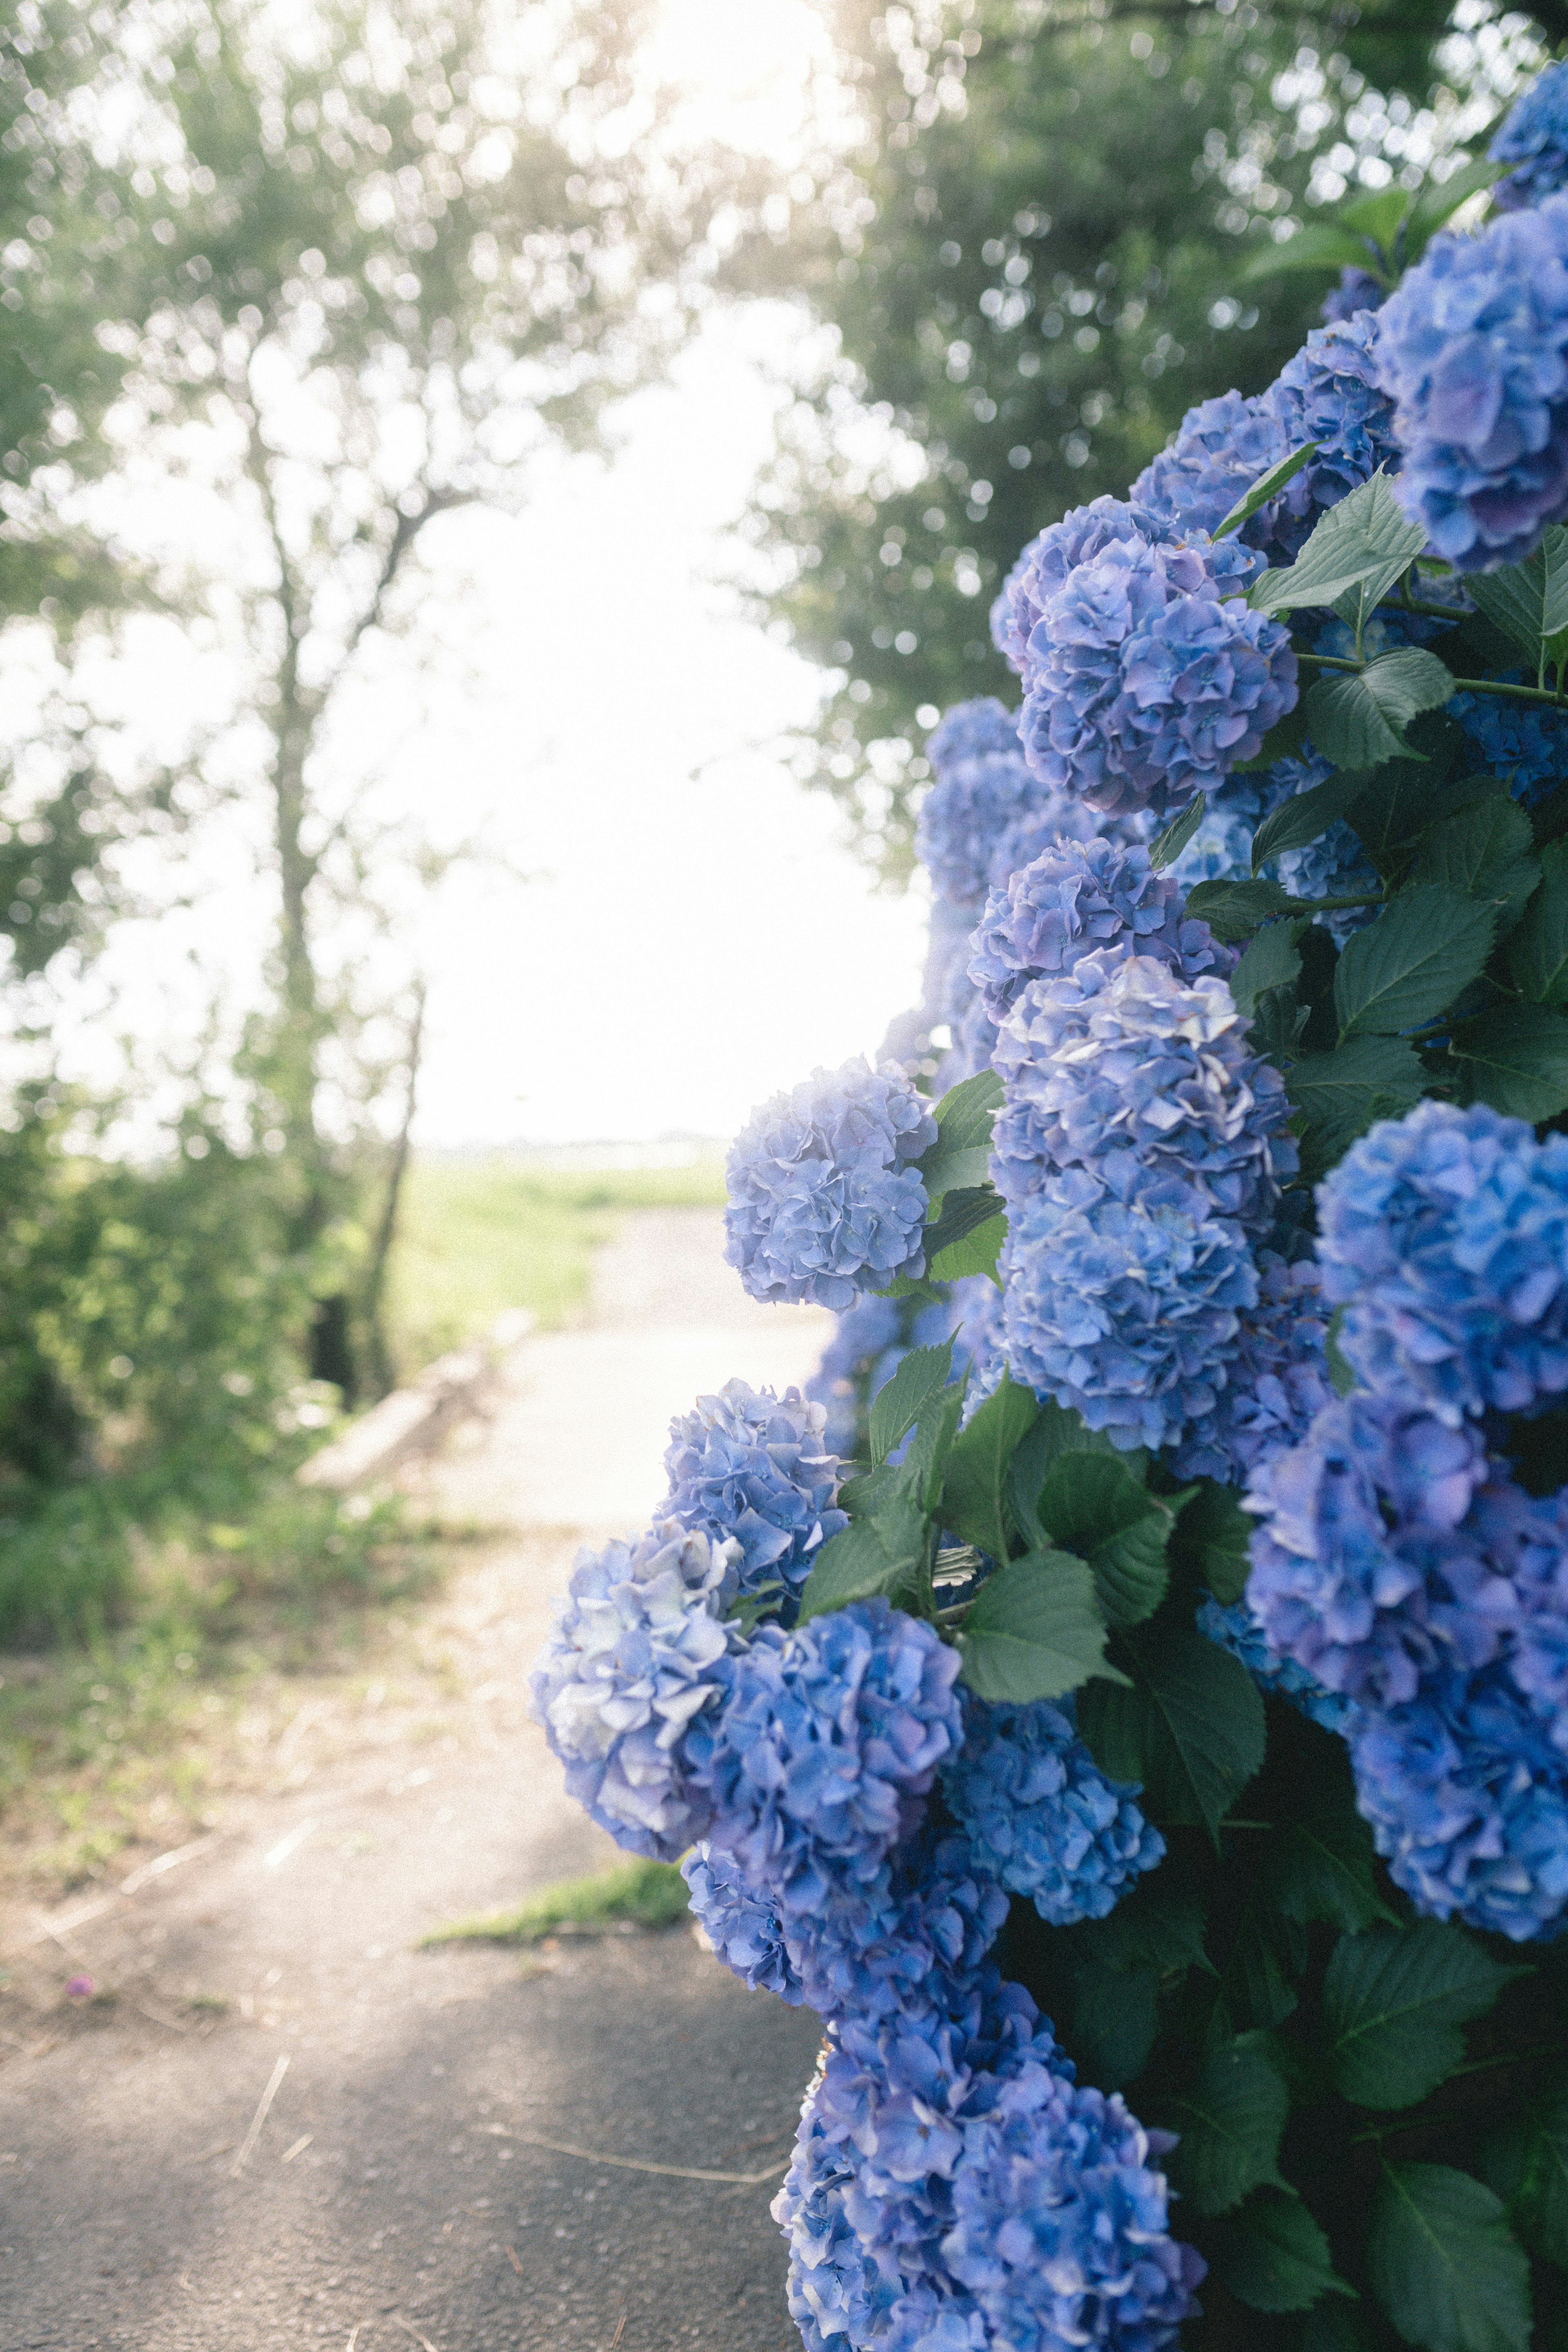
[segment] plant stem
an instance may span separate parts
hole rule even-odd
[[[1500,681],[1455,677],[1454,691],[1478,693],[1542,703],[1559,708],[1568,708],[1568,695],[1549,689]],[[1299,661],[1338,671],[1360,675],[1365,666],[1352,659],[1302,651],[1297,656]]]

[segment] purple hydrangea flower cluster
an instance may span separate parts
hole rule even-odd
[[[1484,769],[1507,782],[1513,798],[1532,808],[1568,777],[1568,714],[1549,706],[1539,706],[1485,694],[1460,693],[1453,697],[1448,707],[1475,747]],[[1524,683],[1521,670],[1500,674],[1506,682]]]
[[[1378,380],[1395,402],[1395,430],[1404,454],[1396,490],[1409,515],[1426,529],[1432,550],[1463,573],[1527,560],[1548,527],[1568,514],[1568,194],[1548,196],[1537,209],[1502,214],[1478,236],[1439,235],[1376,317]]]
[[[1254,757],[1268,730],[1297,700],[1297,667],[1288,632],[1230,592],[1215,551],[1198,544],[1175,548],[1119,539],[1073,571],[1046,604],[1028,640],[1022,736],[1028,762],[1050,787],[1110,814],[1151,809],[1163,815],[1185,806],[1197,792],[1213,792],[1237,764]]]
[[[1138,1789],[1105,1779],[1078,1736],[1070,1701],[1005,1706],[965,1696],[963,1748],[942,1770],[942,1784],[948,1805],[969,1839],[975,1863],[1011,1892],[1030,1897],[1043,1920],[1057,1927],[1107,1915],[1138,1875],[1163,1859],[1165,1844],[1137,1805]]]
[[[1185,916],[1183,892],[1170,878],[1153,872],[1145,848],[1097,842],[1063,842],[993,889],[974,931],[968,969],[992,1020],[1000,1024],[1029,982],[1070,973],[1080,957],[1111,946],[1163,962],[1189,981],[1209,972],[1226,976],[1235,967],[1236,952],[1215,941],[1205,924]]]
[[[971,698],[948,709],[927,739],[926,752],[933,773],[939,777],[973,760],[1000,753],[1016,754],[1018,748],[1018,713],[1010,710],[994,697]]]
[[[883,1288],[899,1274],[920,1275],[924,1269],[922,1229],[930,1203],[915,1161],[936,1141],[936,1127],[928,1104],[898,1065],[874,1070],[858,1056],[835,1074],[818,1070],[811,1079],[763,1104],[732,1146],[727,1164],[726,1256],[752,1297],[768,1302],[810,1302],[842,1310],[863,1290]]]
[[[1254,1305],[1238,1312],[1237,1334],[1227,1353],[1226,1384],[1210,1410],[1194,1420],[1171,1457],[1173,1469],[1183,1478],[1204,1475],[1242,1485],[1266,1458],[1300,1444],[1318,1412],[1333,1400],[1326,1350],[1327,1330],[1320,1270],[1310,1260],[1289,1261],[1274,1250],[1258,1252],[1258,1296]]]
[[[1046,528],[1028,543],[1014,565],[994,605],[990,621],[994,644],[1016,672],[1026,676],[1029,665],[1031,638],[1047,602],[1065,583],[1071,572],[1118,541],[1140,544],[1150,535],[1128,503],[1104,495]]]
[[[693,1412],[675,1418],[665,1462],[670,1483],[665,1512],[693,1531],[740,1543],[740,1590],[744,1592],[770,1580],[782,1582],[788,1596],[798,1596],[822,1542],[848,1524],[835,1500],[843,1466],[825,1447],[826,1411],[791,1388],[782,1400],[770,1389],[755,1391],[735,1379],[719,1395],[699,1398]]]
[[[686,1745],[694,1719],[719,1706],[729,1644],[721,1619],[736,1591],[740,1549],[668,1518],[637,1539],[579,1551],[565,1597],[556,1603],[556,1626],[531,1681],[532,1709],[565,1772],[567,1790],[624,1848],[652,1858],[673,1861],[708,1827],[707,1801],[691,1782]]]
[[[1352,320],[1360,312],[1379,310],[1386,297],[1386,289],[1381,279],[1368,270],[1346,264],[1342,269],[1339,282],[1324,299],[1321,311],[1326,324],[1333,324]]]
[[[1492,203],[1505,213],[1530,208],[1568,186],[1568,64],[1557,63],[1548,67],[1513,105],[1488,148],[1489,159],[1515,167],[1491,188]]]
[[[766,1990],[795,2006],[804,1999],[800,1980],[791,1962],[777,1908],[765,1891],[753,1890],[732,1856],[703,1841],[693,1847],[679,1865],[689,1890],[691,1911],[716,1953],[750,1990]]]
[[[1184,981],[1156,957],[1125,953],[1113,946],[1079,958],[1069,975],[1029,982],[1002,1024],[994,1062],[1007,1091],[994,1129],[994,1171],[1005,1198],[1016,1202],[1046,1179],[1047,1172],[1081,1165],[1125,1198],[1136,1181],[1121,1165],[1130,1158],[1155,1181],[1168,1175],[1188,1183],[1211,1212],[1266,1229],[1274,1220],[1280,1175],[1295,1171],[1297,1149],[1285,1126],[1288,1108],[1279,1071],[1248,1051],[1246,1029],[1225,980],[1206,975]]]
[[[1211,533],[1247,494],[1258,478],[1290,454],[1293,446],[1268,394],[1247,398],[1233,389],[1188,411],[1169,447],[1152,459],[1132,484],[1129,496],[1134,512],[1152,538],[1182,540],[1195,532]],[[1249,543],[1265,545],[1266,534],[1248,530]]]
[[[1270,553],[1292,562],[1324,511],[1334,507],[1381,467],[1394,468],[1399,462],[1392,401],[1378,380],[1376,353],[1381,320],[1364,307],[1348,319],[1310,331],[1305,346],[1289,361],[1265,398],[1279,421],[1283,455],[1316,441],[1316,453],[1268,509]]]
[[[1568,1391],[1568,1137],[1554,1135],[1539,1143],[1529,1125],[1478,1105],[1466,1111],[1427,1100],[1401,1120],[1382,1123],[1354,1145],[1321,1188],[1320,1255],[1327,1297],[1344,1310],[1339,1345],[1362,1379],[1378,1393],[1419,1402],[1448,1421],[1488,1409],[1522,1412]]]
[[[915,835],[916,853],[930,875],[935,892],[956,908],[972,910],[982,903],[992,877],[992,866],[1002,841],[1012,837],[1020,824],[1055,816],[1055,799],[1016,750],[980,756],[950,766],[928,792],[921,806]]]

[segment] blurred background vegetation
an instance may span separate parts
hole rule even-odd
[[[413,1152],[426,977],[417,962],[418,910],[453,865],[488,853],[381,814],[344,698],[440,653],[425,561],[431,527],[459,506],[515,510],[539,450],[597,446],[615,401],[661,375],[714,304],[790,305],[778,446],[748,517],[747,593],[823,675],[820,720],[791,747],[800,775],[837,794],[880,873],[904,872],[924,733],[945,701],[1005,685],[985,630],[988,602],[1025,538],[1069,505],[1124,485],[1197,398],[1268,381],[1317,314],[1323,277],[1244,278],[1248,258],[1357,184],[1374,188],[1472,142],[1568,20],[1499,15],[1481,0],[1338,0],[1274,11],[1239,0],[828,0],[819,135],[787,177],[678,134],[675,107],[637,68],[656,0],[341,0],[283,12],[256,0],[13,0],[0,36],[0,645],[12,688],[0,727],[0,1643],[85,1640],[171,1605],[147,1563],[178,1559],[216,1623],[258,1598],[405,1591],[413,1570],[395,1517],[300,1494],[291,1474],[326,1427],[510,1305],[560,1321],[581,1306],[590,1252],[625,1206],[719,1197],[713,1168],[586,1175]],[[104,941],[197,887],[197,847],[216,838],[245,861],[271,937],[261,984],[243,1003],[216,998],[201,1052],[96,1092],[58,1076],[61,1024],[82,1017]],[[194,690],[157,730],[130,729],[103,680],[147,614],[184,632]],[[189,499],[205,557],[149,557],[137,516]],[[156,1640],[179,1655],[197,1635],[178,1611]]]

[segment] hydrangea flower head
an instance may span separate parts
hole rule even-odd
[[[976,1864],[1012,1893],[1028,1896],[1047,1924],[1060,1926],[1107,1916],[1138,1875],[1163,1857],[1164,1841],[1144,1818],[1136,1801],[1138,1788],[1110,1780],[1101,1773],[1078,1735],[1069,1703],[1002,1706],[965,1695],[963,1749],[942,1770],[943,1795],[968,1839]]]
[[[1340,1345],[1361,1377],[1378,1392],[1422,1402],[1449,1418],[1486,1409],[1525,1412],[1568,1390],[1568,1137],[1554,1135],[1539,1143],[1531,1127],[1479,1104],[1466,1110],[1427,1100],[1400,1120],[1382,1122],[1356,1143],[1320,1189],[1320,1256],[1328,1299],[1345,1307]]]
[[[992,609],[991,625],[994,642],[1013,668],[1021,674],[1026,671],[1031,637],[1047,600],[1063,585],[1071,571],[1118,540],[1140,544],[1148,535],[1128,503],[1104,495],[1046,527],[1020,553]]]
[[[1016,744],[1013,751],[990,753],[951,764],[925,795],[917,819],[915,847],[939,897],[963,909],[974,908],[984,900],[999,845],[1013,834],[1020,822],[1043,814],[1053,798],[1033,774]]]
[[[1490,159],[1514,167],[1490,189],[1492,203],[1502,212],[1530,208],[1568,186],[1568,64],[1551,64],[1516,101],[1487,149]]]
[[[1214,940],[1206,925],[1184,915],[1184,896],[1174,881],[1152,870],[1146,849],[1097,841],[1060,843],[992,890],[974,932],[968,969],[992,1019],[999,1024],[1029,982],[1068,974],[1081,956],[1116,944],[1135,954],[1157,958],[1189,981],[1205,972],[1229,973],[1235,953]]]
[[[1306,1716],[1330,1731],[1343,1732],[1354,1714],[1352,1702],[1327,1690],[1291,1658],[1281,1658],[1271,1650],[1245,1601],[1226,1608],[1211,1596],[1200,1607],[1196,1619],[1198,1630],[1240,1662],[1262,1689],[1285,1696]]]
[[[1373,311],[1363,309],[1347,320],[1310,331],[1305,346],[1289,361],[1265,398],[1279,422],[1283,457],[1312,441],[1319,445],[1313,457],[1266,510],[1271,551],[1293,562],[1323,511],[1334,506],[1379,469],[1397,464],[1393,403],[1377,379],[1376,351],[1381,321]]]
[[[1377,311],[1386,298],[1386,290],[1381,279],[1370,272],[1352,265],[1342,268],[1339,283],[1324,299],[1321,311],[1325,323],[1331,324],[1348,320],[1363,311]]]
[[[963,1738],[960,1707],[953,1687],[960,1660],[930,1626],[876,1599],[814,1619],[790,1633],[763,1624],[744,1652],[726,1661],[724,1705],[692,1733],[692,1769],[712,1814],[712,1846],[732,1857],[750,1885],[771,1890],[783,1919],[822,1911],[835,1895],[874,1882],[887,1855],[915,1828],[938,1767]]]
[[[835,1074],[818,1070],[811,1079],[762,1106],[732,1146],[727,1164],[726,1258],[752,1297],[768,1302],[812,1302],[842,1311],[862,1290],[885,1287],[896,1275],[924,1272],[922,1233],[930,1201],[915,1163],[936,1139],[935,1120],[907,1074],[894,1064],[874,1071],[858,1056]]]
[[[1568,198],[1567,194],[1548,196],[1536,210],[1501,214],[1479,236],[1439,235],[1377,316],[1376,362],[1380,383],[1395,403],[1395,429],[1404,455],[1395,491],[1409,516],[1426,529],[1432,550],[1463,573],[1528,560],[1547,528],[1568,513]]]
[[[1265,1229],[1274,1222],[1280,1177],[1298,1165],[1282,1080],[1276,1067],[1249,1052],[1247,1029],[1225,981],[1208,974],[1185,982],[1157,958],[1121,954],[1113,947],[1079,958],[1069,975],[1029,982],[1003,1024],[994,1058],[1006,1094],[994,1129],[994,1169],[1008,1201],[1018,1199],[1050,1171],[1079,1164],[1115,1183],[1117,1162],[1131,1154],[1149,1171],[1169,1171],[1215,1212]]]
[[[673,1862],[707,1826],[706,1803],[690,1784],[686,1745],[694,1719],[719,1702],[729,1641],[721,1619],[735,1593],[740,1547],[714,1541],[669,1518],[635,1540],[579,1551],[566,1595],[555,1603],[556,1626],[531,1679],[532,1708],[565,1772],[567,1790],[626,1849],[653,1858]]]
[[[1506,782],[1514,799],[1531,809],[1568,776],[1568,713],[1550,706],[1540,706],[1488,694],[1461,693],[1452,698],[1449,707],[1475,747],[1482,768]],[[1499,673],[1502,682],[1525,683],[1521,670]]]
[[[1268,396],[1246,397],[1233,390],[1188,410],[1170,446],[1151,461],[1131,488],[1129,503],[1152,537],[1181,540],[1194,532],[1211,533],[1250,490],[1256,479],[1291,453],[1292,445]],[[1257,517],[1245,530],[1251,544],[1265,545],[1267,533],[1255,530]]]
[[[1245,1233],[1234,1219],[1214,1215],[1194,1188],[1142,1167],[1127,1153],[1111,1171],[1126,1187],[1121,1192],[1100,1173],[1076,1167],[1053,1176],[1010,1209],[1009,1234],[1003,1251],[1005,1353],[1014,1376],[1075,1410],[1123,1450],[1170,1444],[1215,1407],[1241,1314],[1258,1302],[1258,1278]]]
[[[1234,766],[1254,757],[1268,730],[1297,700],[1297,667],[1288,632],[1228,592],[1220,572],[1221,551],[1117,541],[1072,572],[1047,603],[1030,637],[1021,733],[1028,763],[1050,787],[1112,814],[1149,808],[1163,815],[1185,806],[1196,793],[1216,790]]]
[[[926,740],[926,753],[934,774],[941,777],[955,767],[974,759],[998,754],[1016,754],[1018,748],[1018,713],[1007,709],[995,697],[983,697],[959,703],[947,711]]]
[[[825,1410],[791,1388],[781,1401],[770,1388],[757,1391],[735,1379],[718,1395],[700,1398],[692,1413],[675,1418],[665,1460],[670,1485],[665,1511],[696,1532],[740,1543],[742,1591],[775,1580],[797,1596],[822,1542],[848,1524],[835,1502],[842,1465],[824,1449]]]
[[[1225,1363],[1225,1382],[1211,1411],[1195,1420],[1172,1457],[1172,1467],[1182,1479],[1207,1475],[1227,1484],[1243,1484],[1267,1460],[1302,1443],[1316,1415],[1334,1398],[1326,1353],[1327,1328],[1320,1271],[1310,1261],[1290,1262],[1273,1250],[1258,1253],[1258,1295],[1256,1305],[1240,1312],[1237,1330]]]
[[[717,1954],[750,1990],[767,1990],[791,2005],[799,2005],[805,1994],[787,1954],[776,1909],[765,1893],[752,1890],[731,1856],[704,1841],[693,1847],[679,1865],[689,1893],[691,1912]]]

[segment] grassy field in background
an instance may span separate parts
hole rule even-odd
[[[571,1322],[585,1305],[593,1251],[612,1235],[620,1213],[659,1206],[722,1205],[722,1162],[716,1155],[684,1166],[571,1171],[500,1155],[476,1160],[416,1159],[406,1181],[390,1285],[390,1318],[396,1361],[405,1375],[472,1336],[507,1308],[529,1308],[546,1329]]]

